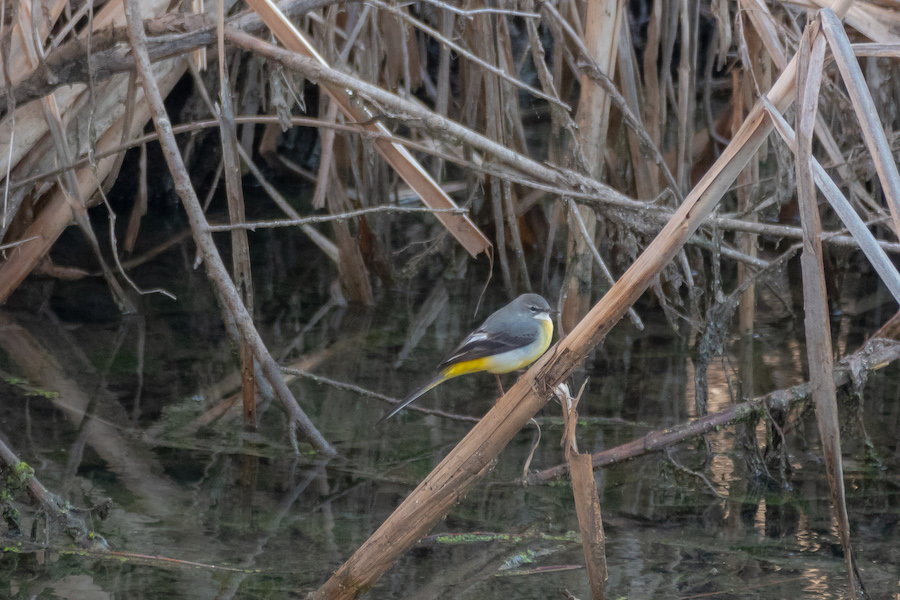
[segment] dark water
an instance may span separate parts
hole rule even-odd
[[[291,452],[282,412],[275,406],[264,407],[259,434],[241,435],[239,412],[200,426],[195,420],[234,392],[235,357],[202,272],[190,270],[194,250],[188,245],[170,251],[163,265],[135,272],[142,285],[165,283],[180,301],[144,296],[140,316],[118,319],[100,282],[47,285],[35,281],[15,297],[0,321],[0,431],[46,486],[80,508],[112,499],[108,518],[86,517],[119,554],[104,556],[28,548],[34,514],[17,495],[24,536],[2,540],[8,548],[24,541],[21,551],[0,554],[0,598],[300,598],[321,584],[375,529],[466,432],[470,424],[407,411],[377,429],[372,425],[387,407],[377,400],[303,379],[290,384],[306,412],[347,460],[321,463],[305,443],[299,458]],[[749,450],[731,427],[710,435],[711,460],[701,440],[678,446],[671,457],[652,455],[596,472],[607,534],[608,598],[843,598],[847,588],[812,411],[791,415],[786,425],[788,482],[781,481],[775,465],[769,475],[748,473]],[[433,534],[496,533],[504,537],[429,537],[417,544],[379,582],[368,598],[559,598],[565,589],[582,599],[590,597],[569,484],[516,486],[535,434],[528,427],[505,449],[495,469],[434,529]],[[328,280],[273,234],[257,239],[274,259],[256,270],[260,328],[274,354],[288,364],[301,360],[314,373],[399,398],[421,381],[464,334],[507,299],[490,294],[476,317],[472,315],[482,281],[446,282],[448,302],[406,360],[398,361],[427,293],[382,292],[375,310],[334,307],[310,322],[328,299],[327,286],[301,283]],[[578,435],[581,451],[605,449],[696,416],[689,328],[677,337],[654,302],[638,306],[648,328],[642,333],[623,320],[576,378],[589,377]],[[872,374],[860,399],[842,395],[847,493],[856,560],[872,598],[900,598],[900,390],[897,367]],[[806,380],[801,324],[763,289],[758,330],[749,361],[741,362],[740,342],[732,339],[725,360],[714,358],[709,367],[710,410],[721,410],[739,399],[738,381],[758,395]],[[867,279],[849,286],[844,296],[871,300],[863,307],[847,301],[834,323],[835,347],[848,354],[893,311]],[[492,376],[477,375],[448,382],[419,401],[419,405],[476,417],[488,410],[498,393]],[[559,407],[551,402],[540,419],[543,433],[531,469],[541,469],[561,463]],[[746,429],[766,447],[768,430],[763,422]],[[39,524],[36,542],[47,541]],[[703,475],[709,484],[675,465]]]

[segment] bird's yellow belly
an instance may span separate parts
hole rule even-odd
[[[445,368],[441,373],[442,381],[462,375],[485,371],[496,374],[508,373],[528,366],[543,354],[549,347],[552,337],[553,326],[551,321],[541,321],[541,333],[537,339],[527,346],[514,350],[509,351],[493,356],[480,358],[453,364]]]
[[[552,321],[541,321],[541,335],[532,343],[522,348],[484,359],[486,365],[481,369],[492,373],[499,374],[508,373],[526,367],[539,358],[549,347],[552,337]]]

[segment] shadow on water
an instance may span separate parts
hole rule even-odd
[[[103,556],[30,549],[27,542],[34,520],[37,543],[43,541],[41,518],[20,505],[23,536],[4,538],[5,546],[21,550],[0,555],[0,596],[16,598],[296,598],[315,588],[356,549],[465,433],[471,424],[408,411],[376,428],[372,426],[388,407],[375,399],[305,379],[290,383],[309,416],[345,458],[325,464],[310,453],[297,457],[291,452],[282,413],[274,406],[262,406],[260,433],[240,434],[239,399],[232,409],[237,364],[211,295],[193,291],[201,276],[189,269],[191,249],[172,250],[167,271],[137,273],[146,280],[164,279],[180,301],[144,296],[141,316],[118,319],[107,300],[93,315],[83,312],[86,297],[104,295],[99,281],[58,284],[47,301],[0,314],[0,431],[49,487],[77,506],[94,506],[111,497],[112,507],[105,521],[89,515],[89,527],[105,536],[118,554]],[[842,598],[847,590],[812,413],[808,409],[782,422],[787,444],[776,450],[766,419],[709,435],[710,456],[702,440],[596,472],[607,528],[608,598]],[[370,598],[550,598],[567,589],[583,599],[588,589],[571,491],[566,483],[517,487],[535,430],[526,428],[513,440],[490,475],[380,581]],[[445,352],[506,299],[489,296],[475,317],[478,287],[450,282],[428,328],[416,321],[427,296],[387,293],[372,312],[329,304],[329,290],[270,283],[321,280],[274,232],[259,238],[274,260],[261,291],[261,329],[275,355],[288,348],[283,363],[398,398],[426,379]],[[622,321],[576,377],[590,379],[580,410],[579,446],[594,452],[694,417],[693,364],[685,343],[648,303],[640,313],[648,327],[641,333]],[[860,569],[873,597],[900,597],[900,487],[896,430],[900,423],[896,365],[871,375],[861,396],[842,397],[848,504]],[[710,411],[720,410],[740,399],[741,368],[752,370],[753,394],[789,387],[806,379],[800,325],[771,307],[742,365],[738,339],[708,369]],[[478,375],[453,380],[421,398],[418,405],[468,416],[484,414],[497,394],[492,376]],[[551,402],[539,419],[544,433],[531,469],[562,463],[560,409]],[[835,322],[836,346],[852,352],[879,321],[870,310],[855,316],[843,312]],[[406,346],[412,331],[420,342]]]

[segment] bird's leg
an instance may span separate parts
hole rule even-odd
[[[506,394],[505,393],[505,392],[498,374],[495,373],[495,377],[499,388],[501,397]]]

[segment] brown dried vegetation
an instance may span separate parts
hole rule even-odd
[[[256,427],[255,397],[259,379],[286,410],[292,427],[325,456],[336,452],[298,405],[255,327],[247,228],[295,227],[322,251],[351,303],[373,304],[379,285],[417,272],[433,252],[445,251],[447,270],[486,255],[509,296],[530,289],[548,290],[556,266],[564,265],[560,302],[563,339],[537,363],[317,594],[317,598],[351,598],[370,587],[400,553],[421,536],[484,474],[501,450],[625,313],[640,328],[633,304],[649,288],[674,325],[686,316],[700,363],[722,349],[718,327],[738,312],[741,334],[753,333],[755,288],[801,247],[811,383],[849,577],[856,590],[843,492],[823,246],[860,250],[894,297],[900,301],[900,276],[888,256],[900,251],[900,177],[895,166],[900,16],[893,6],[871,1],[633,1],[468,3],[300,0],[209,3],[207,14],[189,14],[168,1],[3,2],[0,146],[0,303],[35,271],[54,277],[81,277],[86,272],[52,264],[47,255],[66,227],[75,223],[86,236],[120,311],[134,311],[133,293],[167,292],[136,289],[120,256],[136,248],[148,202],[147,144],[160,143],[202,260],[219,297],[224,320],[241,351],[245,428]],[[174,133],[220,129],[221,157],[208,197],[222,180],[227,193],[229,223],[210,226],[190,177],[193,138],[180,148]],[[120,244],[106,193],[115,181],[126,149],[140,147],[141,178]],[[253,161],[258,155],[273,169],[315,182],[307,218],[287,201]],[[183,77],[193,77],[204,119],[173,126],[162,101]],[[295,126],[319,128],[319,159],[313,171],[297,164],[278,144],[282,131]],[[257,180],[286,219],[248,223],[241,188],[242,172]],[[439,222],[444,230],[422,255],[407,250],[422,237],[395,227],[396,213],[417,213],[423,223]],[[211,234],[230,230],[232,269],[226,268]],[[103,203],[109,231],[95,231],[87,212]],[[722,271],[736,270],[736,289],[725,297]],[[321,89],[316,106],[303,105],[309,89]],[[202,73],[196,64],[216,63],[219,75]],[[591,580],[595,596],[602,595],[602,581]],[[581,472],[578,489],[591,500]]]

